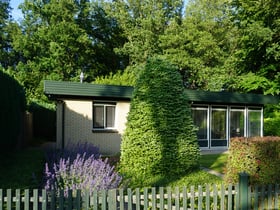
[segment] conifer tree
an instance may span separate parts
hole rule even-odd
[[[157,185],[157,178],[162,179],[171,176],[185,174],[198,166],[199,156],[199,149],[187,99],[184,94],[184,89],[181,77],[178,71],[168,63],[156,58],[149,59],[144,69],[140,74],[136,84],[127,123],[125,132],[122,139],[121,152],[120,171],[126,176],[130,178],[132,186],[136,186],[140,183],[145,185]]]

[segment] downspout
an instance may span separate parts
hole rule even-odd
[[[65,103],[66,102],[62,101],[62,128],[61,126],[62,130],[61,137],[62,138],[61,145],[62,149],[64,149],[65,145]]]

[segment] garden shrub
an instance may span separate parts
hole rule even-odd
[[[23,114],[26,108],[26,104],[25,93],[23,87],[14,79],[0,70],[0,90],[1,88],[0,96],[1,100],[0,107],[1,112],[0,117],[0,127],[1,135],[0,146],[0,150],[4,151],[8,151],[16,148],[19,142],[19,136],[21,131],[23,119]]]
[[[250,184],[265,184],[280,183],[280,166],[280,137],[253,137],[249,138],[241,137],[232,139],[231,141],[226,169],[225,179],[226,183],[238,183],[238,174],[242,172],[248,173],[250,177]]]
[[[130,187],[155,185],[167,176],[176,176],[188,173],[193,169],[198,167],[200,154],[195,131],[191,116],[191,110],[184,92],[184,88],[180,74],[175,67],[162,60],[154,58],[148,60],[144,69],[139,76],[134,91],[127,120],[126,128],[122,138],[120,164],[120,172],[130,179]]]
[[[86,189],[92,194],[93,191],[106,190],[118,187],[121,181],[121,175],[120,177],[116,171],[115,173],[114,167],[109,164],[107,158],[103,160],[99,154],[97,148],[92,145],[88,143],[80,143],[70,146],[64,150],[58,153],[61,156],[54,155],[47,159],[51,160],[45,164],[45,184],[44,188],[48,190],[54,190],[58,191],[63,190],[66,197],[67,193],[70,189],[74,190],[81,189],[84,194]]]

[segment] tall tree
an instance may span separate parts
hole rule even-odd
[[[171,0],[156,0],[152,1],[148,0],[117,0],[112,3],[110,8],[112,17],[115,17],[118,22],[123,30],[124,34],[127,39],[126,43],[120,48],[118,48],[118,52],[129,56],[129,64],[132,65],[142,63],[144,63],[148,57],[157,54],[161,54],[161,50],[159,46],[159,36],[163,34],[170,21],[174,19],[180,23],[182,16],[183,1],[181,0],[169,1]]]
[[[262,93],[280,94],[280,37],[279,33],[280,29],[280,2],[273,0],[265,0],[267,1],[259,0],[252,1],[242,0],[232,0],[233,11],[233,19],[240,32],[241,35],[239,39],[239,49],[236,53],[236,66],[240,74],[239,80],[235,87],[236,87],[244,91],[252,91]]]
[[[15,59],[15,53],[12,48],[11,43],[12,42],[11,33],[13,26],[10,14],[11,9],[9,5],[9,0],[4,0],[0,1],[0,67],[2,67],[6,69],[9,66],[14,65]]]
[[[98,2],[90,2],[87,0],[76,1],[72,0],[63,0],[59,1],[53,0],[26,0],[21,6],[23,14],[23,20],[20,24],[20,30],[14,34],[14,40],[13,45],[16,50],[21,53],[23,58],[18,64],[15,74],[25,87],[27,91],[28,96],[39,98],[43,95],[42,90],[42,80],[48,79],[78,81],[80,72],[84,71],[87,81],[92,81],[96,75],[105,75],[112,71],[116,71],[121,65],[121,58],[114,54],[113,50],[119,42],[117,40],[120,33],[113,21],[110,20]]]
[[[230,20],[230,6],[227,0],[210,1],[204,0],[193,0],[188,3],[184,19],[181,25],[175,22],[170,23],[169,26],[164,35],[160,36],[164,57],[179,67],[186,86],[193,89],[221,90],[228,81],[229,78],[235,75],[234,69],[230,67],[230,61],[229,59],[234,50],[235,44],[234,34],[235,32]]]

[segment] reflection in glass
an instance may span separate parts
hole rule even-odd
[[[211,130],[211,139],[220,139],[225,140],[226,138],[226,125],[227,127],[226,118],[226,110],[212,110]]]
[[[257,136],[261,136],[261,111],[257,110],[249,110],[248,119],[249,117],[248,122],[248,127],[249,125],[248,132],[248,136],[250,137]]]
[[[244,111],[242,110],[231,110],[230,115],[230,137],[239,137],[244,136]]]

